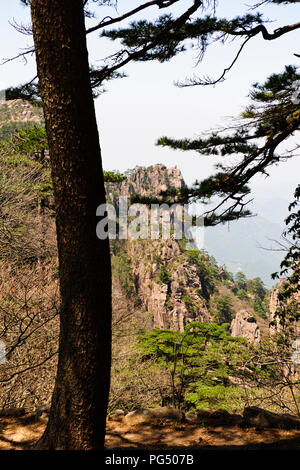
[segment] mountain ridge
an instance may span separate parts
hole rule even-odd
[[[254,307],[254,298],[237,296],[238,290],[232,277],[225,268],[217,265],[216,260],[204,251],[186,249],[185,240],[175,240],[172,235],[170,239],[111,240],[113,273],[119,278],[120,284],[137,297],[148,315],[152,316],[153,327],[166,328],[183,331],[185,326],[192,321],[210,322],[215,321],[218,315],[230,324],[239,311],[247,310],[250,317],[259,317]],[[142,195],[148,197],[158,195],[160,190],[183,187],[184,183],[180,170],[176,168],[166,168],[162,163],[149,167],[139,167],[129,172],[126,181],[106,184],[108,201],[117,203],[119,195],[129,197],[134,194]],[[266,321],[261,319],[263,329],[267,329]],[[223,313],[218,312],[223,308]],[[220,307],[223,301],[224,305]]]

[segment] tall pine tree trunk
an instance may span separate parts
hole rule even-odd
[[[103,447],[105,431],[105,422],[109,389],[111,331],[111,272],[108,240],[102,241],[96,238],[96,207],[105,201],[105,195],[99,141],[90,82],[82,0],[31,0],[32,21],[40,87],[43,103],[50,155],[56,211],[61,300],[59,354],[58,368],[48,425],[38,447],[46,449],[98,449]]]

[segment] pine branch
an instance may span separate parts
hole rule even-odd
[[[106,18],[103,20],[97,25],[88,29],[87,29],[86,33],[88,34],[103,28],[122,21],[130,17],[143,10],[152,6],[157,6],[161,9],[162,8],[166,8],[170,6],[179,1],[180,0],[166,0],[168,1],[160,0],[154,0],[145,3],[134,9],[116,18],[110,18],[105,21]]]
[[[29,48],[31,49],[26,50],[23,52],[21,52],[15,56],[11,58],[9,58],[3,59],[3,61],[0,65],[3,65],[18,59],[22,57],[27,64],[27,58],[26,56],[30,54],[33,55],[35,52],[34,48]]]
[[[159,32],[151,42],[135,52],[131,52],[124,50],[123,53],[126,53],[128,57],[120,62],[113,66],[103,68],[102,71],[99,71],[99,79],[97,85],[101,83],[107,76],[132,61],[137,60],[141,58],[149,51],[159,44],[163,39],[171,30],[176,31],[180,29],[190,17],[193,13],[197,11],[202,4],[202,0],[194,0],[194,4],[183,14],[175,20],[169,24],[160,32]]]
[[[260,103],[246,108],[236,127],[228,127],[217,132],[211,132],[209,137],[205,139],[187,140],[189,139],[177,140],[163,137],[158,140],[156,144],[185,151],[192,150],[204,155],[220,155],[224,157],[231,155],[242,155],[242,160],[235,164],[227,167],[219,162],[216,168],[221,168],[222,171],[200,182],[196,182],[193,188],[184,189],[179,197],[183,203],[193,200],[201,200],[204,204],[214,197],[222,198],[212,210],[205,212],[213,224],[247,215],[243,209],[249,202],[244,202],[249,192],[248,185],[255,175],[260,174],[266,175],[269,167],[293,156],[293,149],[287,153],[278,155],[276,152],[280,145],[300,129],[300,119],[299,106],[292,101],[292,97],[300,77],[295,66],[287,66],[282,74],[272,74],[263,85],[255,84],[254,89],[250,94],[252,101]],[[265,139],[264,144],[259,144],[261,137]],[[226,207],[221,213],[217,213],[222,207]],[[234,132],[228,135],[233,128]]]
[[[195,78],[187,79],[185,83],[179,82],[175,82],[175,85],[181,88],[184,87],[196,86],[200,85],[203,86],[210,85],[214,85],[221,82],[225,80],[225,75],[231,70],[237,61],[242,51],[246,45],[247,43],[251,38],[251,36],[249,36],[242,44],[239,49],[234,59],[230,65],[224,69],[222,74],[221,74],[219,78],[212,80],[208,78],[207,79],[203,79]]]
[[[222,30],[227,34],[235,36],[246,36],[253,37],[261,33],[263,37],[263,39],[268,40],[274,40],[287,33],[295,30],[300,28],[300,22],[291,25],[287,25],[283,27],[276,29],[273,33],[269,33],[266,27],[261,24],[249,30],[246,29],[241,31],[237,31],[229,30],[225,28]]]

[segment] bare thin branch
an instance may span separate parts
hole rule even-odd
[[[248,37],[242,44],[239,49],[234,59],[230,65],[226,68],[224,70],[220,77],[214,80],[208,79],[210,78],[204,79],[192,78],[187,80],[185,83],[177,82],[175,82],[175,85],[179,87],[185,87],[201,85],[201,86],[208,85],[214,85],[225,80],[225,76],[233,67],[237,61],[242,51],[246,44],[250,39],[250,37]]]
[[[23,58],[26,63],[27,63],[27,58],[26,56],[30,54],[32,55],[35,53],[35,49],[33,48],[29,48],[31,49],[26,50],[23,52],[21,52],[15,56],[11,58],[7,58],[3,59],[3,61],[0,65],[3,65],[7,63],[11,62],[20,58]]]
[[[169,1],[161,0],[154,0],[145,3],[134,9],[120,16],[115,18],[107,17],[105,18],[97,25],[88,29],[86,32],[88,34],[110,25],[123,21],[123,20],[128,18],[141,11],[152,6],[157,6],[160,8],[166,8],[179,1],[177,0],[167,0]]]

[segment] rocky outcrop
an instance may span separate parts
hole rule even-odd
[[[166,328],[183,331],[185,326],[192,321],[211,322],[213,318],[209,310],[210,297],[213,290],[209,284],[212,274],[210,261],[205,259],[205,255],[196,251],[194,246],[186,247],[171,234],[169,238],[125,240],[122,249],[126,251],[131,268],[135,294],[146,312],[152,317],[153,327]],[[114,183],[106,183],[106,189],[108,200],[118,208],[119,196],[127,197],[129,206],[131,196],[135,195],[148,198],[155,198],[163,191],[172,189],[179,190],[186,187],[180,170],[176,168],[168,168],[161,163],[147,168],[139,167],[125,172],[126,180]],[[234,336],[248,337],[253,343],[258,343],[260,339],[260,329],[254,317],[244,312],[239,312],[232,324]],[[220,267],[213,272],[214,279],[212,283],[217,280],[220,286],[224,282],[230,290],[230,295],[234,296],[233,290],[234,284],[224,267]],[[250,312],[254,309],[249,302]],[[205,273],[205,262],[208,267]]]
[[[144,424],[150,423],[156,420],[166,420],[180,422],[184,421],[184,413],[178,409],[167,407],[160,407],[154,408],[141,409],[130,412],[124,417],[124,422],[129,425]]]
[[[153,166],[147,167],[138,166],[132,170],[128,170],[125,174],[127,179],[121,182],[115,183],[106,183],[106,191],[109,199],[116,205],[118,205],[118,196],[129,197],[133,195],[138,195],[142,197],[159,197],[160,193],[169,189],[173,189],[178,190],[184,187],[185,185],[181,172],[178,168],[168,168],[162,164],[157,164]]]
[[[237,414],[233,414],[221,409],[201,409],[194,413],[191,413],[186,416],[186,420],[195,424],[202,423],[208,426],[231,426],[254,427],[261,429],[267,428],[282,429],[300,429],[300,419],[294,416],[286,414],[279,414],[253,406],[244,408],[243,416]]]
[[[113,420],[116,421],[122,421],[125,416],[125,412],[123,410],[119,409],[115,410],[115,411],[113,415]]]
[[[38,107],[34,106],[29,102],[21,99],[10,100],[5,102],[2,106],[7,111],[6,114],[5,122],[13,121],[18,122],[33,122],[39,125],[43,125],[44,121],[42,107]]]
[[[153,318],[153,327],[166,328],[183,331],[185,325],[193,321],[209,322],[211,319],[205,298],[203,285],[196,266],[187,259],[182,252],[178,242],[171,235],[169,239],[157,239],[135,240],[129,239],[125,242],[123,247],[127,252],[131,261],[134,284],[134,291],[146,311]],[[133,173],[129,172],[127,180],[117,183],[111,183],[106,186],[108,199],[118,206],[118,196],[130,196],[134,194],[144,197],[153,197],[168,189],[179,189],[185,186],[180,170],[176,168],[166,168],[162,163],[149,168],[137,167]]]
[[[294,321],[289,320],[284,327],[280,313],[280,306],[279,293],[283,290],[285,286],[288,286],[288,280],[283,278],[279,282],[276,288],[272,291],[270,299],[270,303],[269,320],[270,320],[269,327],[269,331],[270,335],[278,333],[282,333],[287,325],[290,330],[293,330],[295,337],[300,337],[300,328],[298,323],[296,319]],[[293,293],[292,297],[290,299],[291,302],[296,302],[297,307],[299,312],[300,306],[300,284],[299,287],[298,292]],[[295,308],[293,306],[293,311]]]
[[[243,416],[245,425],[258,427],[259,428],[269,428],[292,429],[300,429],[300,419],[296,417],[286,414],[281,415],[262,409],[258,407],[246,407]]]
[[[183,411],[169,407],[143,408],[132,411],[126,414],[121,410],[117,410],[111,419],[117,421],[121,421],[127,425],[131,426],[143,424],[152,424],[158,420],[162,420],[180,422],[184,422],[197,425],[212,427],[232,427],[236,426],[243,427],[255,427],[259,429],[269,428],[273,429],[300,430],[300,418],[287,414],[279,414],[254,406],[244,408],[243,415],[235,414],[222,409],[201,409],[186,415]]]
[[[135,290],[146,310],[153,317],[153,326],[160,328],[170,328],[176,330],[183,331],[185,325],[193,321],[210,322],[211,318],[204,297],[203,286],[195,266],[190,263],[181,252],[177,242],[173,240],[151,240],[147,241],[128,241],[128,250],[133,262],[133,271]]]
[[[0,140],[5,139],[11,137],[16,130],[22,128],[31,128],[35,125],[40,126],[44,126],[44,120],[42,107],[38,106],[35,106],[29,102],[20,99],[16,99],[2,102],[0,98]]]
[[[271,335],[273,334],[282,332],[282,326],[280,322],[280,318],[277,311],[280,305],[279,298],[279,293],[281,289],[287,281],[284,279],[280,279],[280,280],[276,288],[272,290],[270,300],[270,311],[269,316],[270,324],[269,331]]]
[[[3,102],[0,106],[0,128],[9,124],[15,124],[15,128],[24,127],[28,127],[35,124],[39,126],[43,126],[44,122],[43,109],[39,106],[33,106],[30,102],[18,99]],[[22,126],[19,124],[26,124],[26,126]]]
[[[214,427],[217,426],[241,426],[243,423],[243,418],[241,415],[229,413],[227,410],[221,409],[212,409],[207,408],[201,409],[195,412],[187,414],[186,421],[191,423]]]
[[[231,335],[235,337],[241,337],[248,338],[251,342],[255,344],[259,344],[260,340],[260,329],[257,323],[255,318],[246,311],[244,310],[237,313],[236,317],[232,320],[231,327]]]
[[[18,417],[23,416],[27,413],[26,412],[25,408],[9,407],[11,408],[6,408],[0,411],[0,416],[3,417]]]

